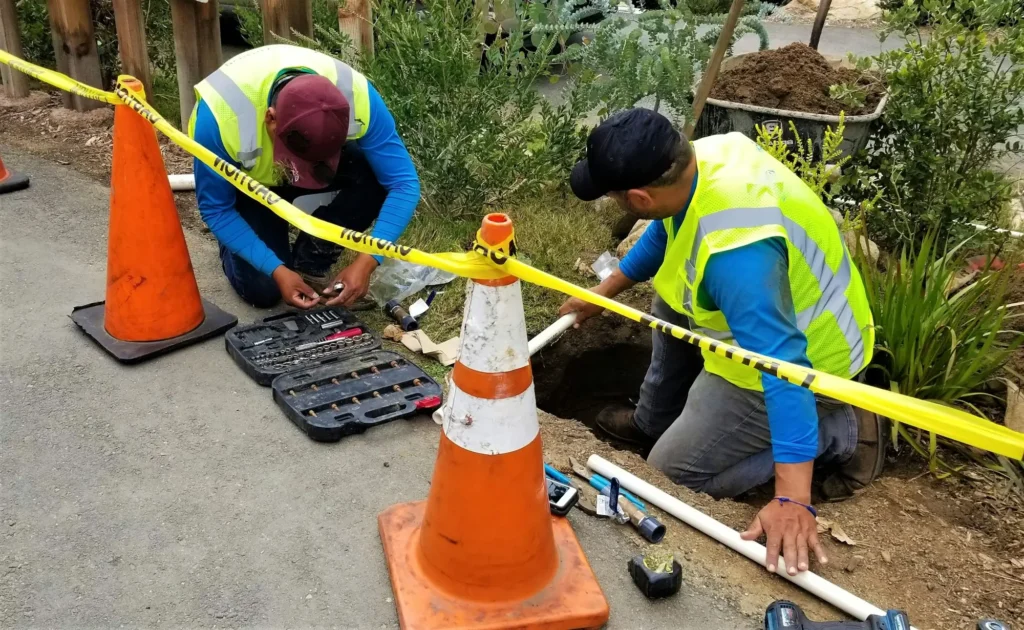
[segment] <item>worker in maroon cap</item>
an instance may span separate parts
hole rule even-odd
[[[327,55],[296,46],[272,44],[237,55],[196,86],[197,103],[189,122],[189,134],[199,143],[303,211],[331,223],[394,242],[403,233],[419,201],[419,180],[411,158],[396,130],[394,119],[374,87],[355,69]],[[352,306],[367,293],[370,277],[382,258],[360,253],[335,276],[329,275],[343,248],[301,232],[291,244],[288,224],[266,207],[241,192],[210,166],[195,160],[196,192],[200,214],[218,241],[223,270],[232,287],[246,301],[258,307],[269,307],[281,300],[298,308],[310,308],[325,300],[330,305]]]

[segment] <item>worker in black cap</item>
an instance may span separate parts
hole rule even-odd
[[[586,157],[571,172],[571,189],[584,201],[609,195],[626,211],[652,222],[616,271],[591,290],[608,298],[652,277],[656,295],[652,309],[655,317],[759,354],[851,379],[869,365],[874,339],[873,324],[864,286],[829,211],[814,192],[794,174],[744,135],[732,133],[689,142],[665,117],[646,109],[629,109],[610,117],[589,134]],[[825,563],[817,537],[811,485],[815,464],[829,469],[821,490],[828,499],[844,498],[863,488],[880,473],[884,451],[880,420],[873,414],[815,396],[806,389],[655,331],[652,360],[634,408],[619,406],[601,410],[596,427],[609,437],[649,451],[648,461],[679,483],[717,497],[734,497],[775,478],[775,496],[743,533],[745,540],[767,535],[768,569],[774,571],[781,550],[790,574],[809,568],[809,549]],[[559,313],[577,312],[577,325],[603,309],[577,299],[569,299]]]

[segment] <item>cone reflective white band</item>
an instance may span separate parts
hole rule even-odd
[[[495,399],[480,398],[466,393],[453,383],[449,395],[450,406],[446,410],[443,426],[446,436],[455,444],[469,451],[489,455],[498,455],[514,452],[530,444],[539,434],[539,424],[536,411],[535,391],[532,384],[521,394],[507,398]]]
[[[467,283],[467,300],[464,313],[459,362],[476,371],[490,373],[508,372],[526,366],[529,362],[528,341],[521,297],[521,282],[517,281],[506,286],[488,286],[474,282]]]

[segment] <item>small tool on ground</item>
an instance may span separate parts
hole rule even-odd
[[[648,515],[641,508],[645,506],[631,494],[619,488],[619,494],[628,501],[618,501],[618,507],[628,518],[643,538],[652,543],[659,543],[665,537],[666,527],[657,519]],[[571,456],[570,464],[575,474],[588,481],[590,485],[603,494],[610,493],[611,482],[596,473],[592,473]]]
[[[648,599],[664,598],[673,595],[679,591],[682,581],[682,567],[672,554],[650,554],[648,555],[637,555],[630,559],[627,566],[634,583]]]
[[[883,615],[870,615],[863,621],[842,621],[814,622],[809,620],[798,606],[792,602],[784,600],[777,600],[768,606],[765,615],[764,630],[910,630],[911,626],[908,617],[904,612],[890,609]]]

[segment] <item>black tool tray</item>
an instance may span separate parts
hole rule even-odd
[[[339,307],[329,307],[300,312],[289,312],[264,318],[251,325],[237,327],[227,332],[225,336],[227,350],[239,366],[260,385],[269,386],[275,377],[285,373],[309,369],[334,362],[379,348],[382,342],[375,333],[346,309]],[[332,334],[354,331],[358,329],[363,331],[357,335],[325,342],[326,337]]]
[[[345,359],[311,369],[288,373],[277,377],[272,384],[273,398],[286,415],[313,440],[325,442],[337,441],[345,436],[362,432],[368,428],[419,413],[428,413],[441,406],[441,387],[418,367],[394,352],[377,351]]]

